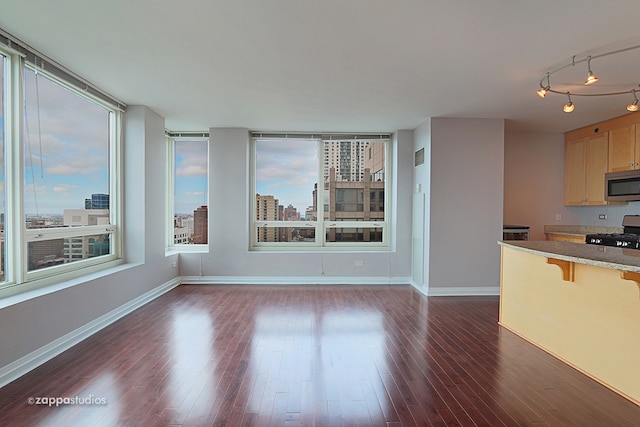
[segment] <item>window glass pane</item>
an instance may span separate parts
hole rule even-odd
[[[200,140],[174,140],[175,163],[174,178],[174,244],[208,244],[208,140]]]
[[[351,228],[344,227],[342,228],[328,228],[326,234],[326,242],[382,242],[382,228]]]
[[[257,242],[272,242],[311,243],[315,242],[315,228],[305,227],[257,227]]]
[[[5,185],[5,151],[4,147],[5,133],[4,119],[5,115],[5,89],[5,57],[0,54],[0,282],[5,281],[5,218],[6,208]]]
[[[324,163],[325,211],[325,219],[332,221],[384,221],[385,155],[385,142],[358,140],[336,141],[324,141]]]
[[[256,182],[256,220],[261,221],[281,220],[286,221],[298,220],[315,221],[317,217],[317,212],[318,152],[318,140],[303,140],[290,139],[278,140],[258,139],[255,146],[256,152],[255,178]]]
[[[100,216],[100,221],[109,224],[109,161],[110,111],[82,97],[29,68],[25,68],[25,136],[24,140],[25,162],[25,223],[27,228],[42,228],[85,225],[90,225],[81,221],[65,224],[66,210],[104,210],[108,213]],[[82,215],[88,221],[91,215]]]
[[[28,271],[37,270],[43,268],[82,260],[104,255],[109,255],[111,251],[109,234],[100,234],[102,235],[82,236],[61,239],[40,240],[28,243]]]

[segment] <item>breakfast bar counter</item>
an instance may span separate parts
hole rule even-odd
[[[637,367],[640,356],[640,250],[553,241],[501,241],[500,321],[501,325],[636,403],[640,405],[640,371]]]

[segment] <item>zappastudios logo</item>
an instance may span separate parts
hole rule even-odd
[[[83,397],[76,396],[72,397],[29,397],[26,402],[30,405],[42,405],[52,407],[52,406],[71,405],[107,405],[107,399],[103,397],[99,398],[91,394]]]

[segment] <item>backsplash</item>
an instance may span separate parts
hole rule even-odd
[[[596,206],[570,207],[566,207],[572,212],[578,215],[580,219],[580,225],[595,226],[610,226],[619,227],[621,226],[624,215],[640,215],[640,202],[630,202],[626,205]],[[608,217],[604,220],[599,219],[599,215],[604,214]]]

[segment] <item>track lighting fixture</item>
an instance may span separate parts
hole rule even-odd
[[[636,91],[634,88],[632,91],[634,97],[634,101],[632,103],[628,104],[626,108],[627,108],[628,111],[634,112],[639,110],[638,101],[638,99],[636,95]]]
[[[575,107],[576,106],[572,103],[570,93],[568,92],[567,91],[568,101],[563,107],[563,111],[566,113],[570,113],[574,111]]]
[[[588,56],[578,60],[574,54],[570,62],[566,64],[546,72],[539,82],[539,88],[536,92],[539,97],[544,98],[550,93],[565,95],[569,97],[568,101],[563,107],[563,111],[569,113],[575,110],[575,106],[571,99],[572,96],[589,97],[599,96],[597,97],[631,94],[633,95],[633,101],[626,107],[628,111],[640,111],[640,107],[636,93],[639,90],[637,85],[631,88],[625,89],[628,83],[607,82],[606,87],[610,88],[617,87],[621,89],[607,92],[599,92],[598,89],[586,89],[584,85],[590,86],[599,80],[591,69],[591,60],[594,59],[618,54],[640,48],[640,44],[616,50]],[[563,83],[563,88],[553,89],[550,84],[550,76],[554,74],[573,67],[583,62],[587,62],[587,77],[583,84],[576,81],[575,77],[568,76],[566,72],[563,75],[561,80],[569,83]]]
[[[594,74],[591,69],[590,65],[592,56],[588,56],[587,59],[588,70],[587,77],[585,83],[585,85],[589,85],[597,82],[599,80],[598,79]]]

